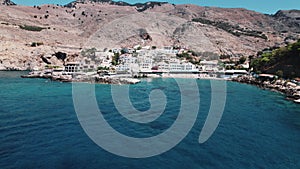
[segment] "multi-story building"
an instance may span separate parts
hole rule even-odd
[[[168,62],[160,62],[157,64],[158,68],[157,71],[164,72],[198,72],[198,70],[194,64],[190,63],[181,62],[180,60],[176,59],[172,59]]]
[[[80,63],[76,62],[69,62],[65,64],[64,71],[65,72],[68,74],[72,74],[80,71]]]
[[[119,65],[116,66],[116,71],[119,72],[132,72],[134,68],[135,70],[138,65],[138,61],[136,57],[134,57],[130,54],[124,54],[120,56],[119,61]]]
[[[219,71],[219,69],[218,60],[213,61],[209,61],[203,60],[205,61],[201,61],[200,64],[200,71],[209,72],[215,72]]]

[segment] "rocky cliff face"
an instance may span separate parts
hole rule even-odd
[[[300,38],[299,29],[299,21],[300,15],[298,10],[288,11],[280,11],[274,15],[267,15],[244,9],[228,9],[198,6],[194,5],[176,5],[165,3],[148,2],[148,3],[132,5],[124,2],[116,2],[108,0],[79,0],[65,6],[45,5],[36,7],[0,5],[0,69],[12,68],[21,69],[30,69],[43,67],[50,62],[54,64],[64,64],[52,54],[59,52],[68,53],[66,61],[81,60],[77,56],[83,48],[90,48],[95,47],[99,49],[121,47],[130,47],[136,45],[150,45],[160,47],[174,45],[185,46],[197,52],[215,56],[216,55],[247,56],[268,47],[280,46]],[[5,4],[10,1],[4,0]]]
[[[282,32],[286,32],[291,31],[298,33],[300,33],[300,10],[292,10],[286,11],[280,10],[275,15],[271,16],[276,20],[282,23],[290,28],[291,29],[285,30],[286,29],[280,31]]]
[[[6,6],[13,5],[17,5],[15,3],[9,0],[1,0],[0,3],[2,5],[8,5]]]

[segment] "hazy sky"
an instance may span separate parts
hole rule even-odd
[[[232,8],[239,7],[248,9],[253,10],[264,13],[272,14],[281,9],[283,10],[290,9],[300,9],[300,0],[187,0],[162,0],[170,3],[179,4],[196,4],[202,6],[212,6],[221,7]],[[73,0],[11,0],[14,2],[21,5],[29,5],[34,6],[32,5],[51,4],[59,4],[63,5],[68,3],[72,1]],[[126,2],[133,3],[142,2],[146,2],[150,0],[124,0]],[[120,0],[115,0],[118,1]],[[151,0],[154,1],[156,0]]]

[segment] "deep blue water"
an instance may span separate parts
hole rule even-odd
[[[72,83],[53,82],[43,79],[22,79],[18,77],[26,72],[0,72],[0,168],[40,168],[46,169],[59,168],[77,168],[118,169],[122,168],[139,169],[149,168],[158,169],[179,169],[183,168],[196,169],[209,169],[214,168],[231,169],[235,168],[300,169],[300,105],[286,100],[284,96],[278,93],[260,89],[254,86],[228,82],[227,87],[228,92],[225,110],[221,121],[217,129],[210,139],[203,144],[198,144],[198,138],[208,113],[210,102],[210,80],[197,80],[200,93],[200,109],[197,120],[193,128],[184,140],[174,148],[158,156],[142,159],[135,159],[116,156],[104,150],[95,144],[85,133],[80,125],[73,106],[72,93]],[[153,89],[161,89],[166,93],[168,101],[165,113],[156,121],[148,124],[133,124],[120,116],[114,106],[110,94],[110,85],[96,85],[97,100],[105,118],[116,130],[129,136],[144,137],[153,136],[165,131],[175,121],[179,109],[180,99],[177,95],[178,87],[173,79],[154,79],[150,82],[145,80],[139,84],[130,86],[131,100],[138,110],[147,110],[149,106],[148,94]]]

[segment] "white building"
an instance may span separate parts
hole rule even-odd
[[[145,56],[141,57],[138,57],[138,63],[140,70],[140,71],[145,72],[150,72],[152,68],[153,64],[153,60],[150,56],[150,58]]]
[[[64,68],[64,72],[69,73],[67,74],[72,74],[80,71],[80,63],[76,62],[70,62],[66,63],[66,64]]]
[[[233,78],[237,77],[241,75],[246,75],[249,73],[245,70],[226,70],[224,75],[222,77],[226,79],[227,78]]]
[[[200,64],[200,71],[215,72],[219,71],[218,60],[210,61],[203,60],[205,61],[201,61]]]
[[[131,54],[124,54],[122,55],[121,55],[119,59],[119,63],[130,64],[137,63],[137,58],[132,56]]]
[[[116,66],[116,71],[119,72],[127,72],[131,70],[131,66],[128,64],[121,64]]]
[[[166,46],[161,49],[159,49],[159,51],[165,54],[171,54],[175,55],[179,53],[179,50],[172,49],[174,48],[170,46]]]
[[[95,54],[96,58],[99,62],[98,66],[101,67],[110,67],[111,65],[112,59],[114,55],[114,53],[110,52],[96,52]]]
[[[170,66],[169,71],[172,72],[196,72],[200,71],[196,68],[196,66],[191,63],[170,63]]]
[[[116,71],[119,72],[132,72],[133,70],[134,68],[135,70],[137,66],[138,68],[138,60],[135,56],[134,58],[131,54],[124,54],[120,56],[119,61],[119,65],[116,66]]]
[[[180,61],[177,59],[171,59],[169,63],[165,62],[160,62],[157,64],[158,68],[158,71],[165,72],[197,72],[199,71],[194,64],[190,63],[184,63]]]

